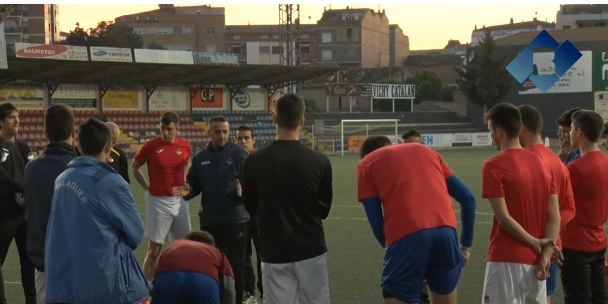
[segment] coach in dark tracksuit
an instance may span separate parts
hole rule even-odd
[[[201,193],[201,209],[199,213],[201,230],[207,230],[215,239],[216,245],[227,257],[232,266],[235,277],[236,303],[242,303],[244,286],[245,258],[249,215],[246,210],[241,197],[241,189],[239,179],[242,162],[247,155],[246,150],[236,144],[228,142],[229,123],[224,117],[215,117],[210,120],[208,134],[211,140],[207,147],[194,156],[191,167],[187,176],[187,184],[174,188],[174,194],[184,196],[185,199],[190,199]]]

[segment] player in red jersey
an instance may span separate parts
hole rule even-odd
[[[575,207],[570,178],[568,170],[557,155],[550,150],[544,145],[542,137],[543,118],[540,112],[537,108],[529,105],[522,105],[518,107],[522,118],[522,126],[519,133],[519,141],[523,147],[539,156],[543,162],[552,172],[557,188],[561,222],[560,223],[560,230],[571,220],[575,217]],[[547,302],[551,302],[550,298],[554,293],[557,283],[557,275],[558,265],[557,261],[553,261],[550,268],[550,274],[547,280]],[[557,247],[561,248],[561,243],[558,237]]]
[[[519,110],[511,104],[502,103],[494,106],[488,111],[486,118],[492,138],[500,153],[486,161],[483,166],[483,190],[482,196],[490,201],[494,214],[494,218],[489,245],[482,299],[482,303],[546,303],[546,278],[555,243],[559,232],[559,210],[555,184],[551,172],[545,169],[541,159],[533,153],[521,147],[518,136],[521,125],[521,116]],[[519,282],[514,285],[507,282]]]
[[[568,169],[570,173],[576,208],[576,215],[560,234],[563,244],[564,264],[562,268],[562,279],[566,303],[606,303],[606,293],[604,289],[603,263],[607,240],[604,228],[608,213],[608,190],[605,186],[608,182],[608,159],[599,148],[599,142],[603,127],[603,120],[599,114],[588,110],[581,110],[572,114],[572,123],[570,133],[570,138],[573,148],[581,150],[581,158],[569,164]]]
[[[174,240],[184,238],[191,228],[187,202],[179,196],[174,196],[172,191],[174,187],[184,184],[185,180],[185,175],[190,165],[192,151],[189,142],[176,136],[179,128],[179,118],[175,112],[165,112],[161,118],[161,136],[146,142],[140,149],[136,155],[132,165],[134,177],[147,194],[147,222],[145,226],[145,235],[149,240],[149,247],[144,262],[144,273],[147,279],[151,280],[154,274],[154,270],[163,244],[170,232]],[[149,183],[143,175],[140,168],[147,163]]]

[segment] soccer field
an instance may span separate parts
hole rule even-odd
[[[382,250],[373,237],[365,217],[363,209],[356,200],[355,168],[358,161],[356,156],[332,157],[334,198],[332,209],[328,219],[324,222],[328,249],[328,261],[331,297],[333,303],[382,303],[379,280],[382,263]],[[484,160],[498,152],[494,149],[461,149],[463,150],[440,151],[452,170],[467,184],[477,199],[477,210],[474,247],[470,262],[463,271],[458,287],[459,303],[480,303],[487,248],[492,219],[492,213],[488,202],[481,199],[481,166]],[[3,267],[3,271],[8,303],[24,303],[20,280],[19,264],[15,246],[13,244]],[[193,228],[198,228],[198,209],[201,203],[198,197],[191,201],[190,210]],[[143,216],[144,211],[142,190],[139,186],[133,186],[133,191]],[[135,253],[142,263],[147,243],[143,241]],[[553,303],[564,303],[559,282],[558,287]],[[459,207],[457,203],[455,207],[458,213]]]

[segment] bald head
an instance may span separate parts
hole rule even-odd
[[[115,142],[117,142],[120,135],[120,129],[116,123],[112,122],[107,122],[105,123],[109,130],[110,130],[112,139]]]

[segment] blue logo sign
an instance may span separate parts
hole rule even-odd
[[[582,57],[582,53],[568,40],[560,45],[547,31],[543,30],[538,36],[508,64],[506,68],[509,73],[521,84],[528,80],[535,84],[544,93],[554,85],[559,79],[566,72]],[[553,74],[539,75],[533,61],[533,51],[536,49],[548,49],[553,50],[554,56],[553,62],[555,67]]]
[[[93,53],[96,56],[100,56],[98,57],[104,56],[108,54],[106,51],[102,50],[99,50]]]

